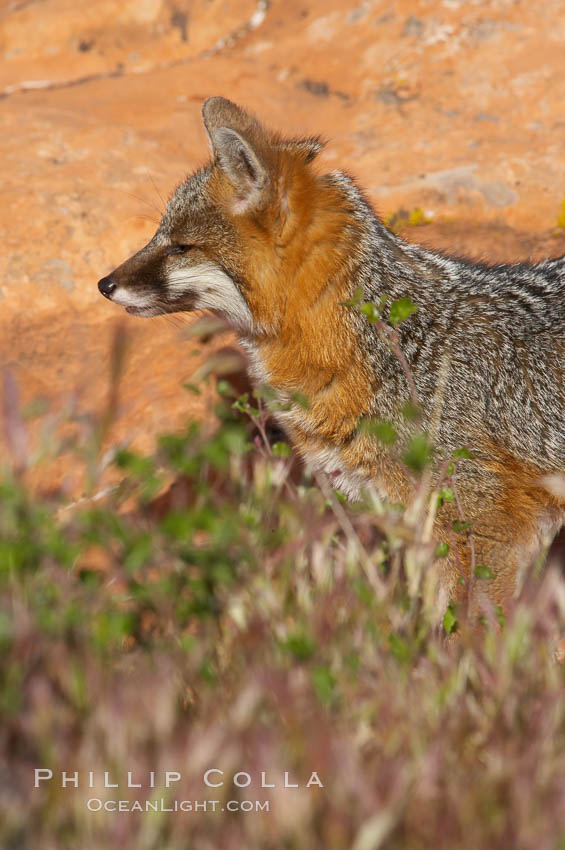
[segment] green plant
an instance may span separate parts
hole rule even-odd
[[[552,642],[563,621],[564,579],[554,571],[530,575],[513,612],[492,611],[479,635],[468,633],[465,613],[452,605],[438,615],[430,601],[435,568],[450,546],[429,547],[408,507],[370,500],[349,506],[322,480],[291,476],[293,460],[286,443],[268,441],[269,392],[235,398],[224,388],[213,433],[192,422],[183,433],[163,435],[153,455],[120,449],[108,470],[115,485],[70,506],[64,492],[35,493],[26,483],[26,472],[5,470],[0,487],[0,730],[7,781],[0,789],[5,818],[0,826],[0,843],[7,848],[96,848],[116,845],[141,850],[222,847],[368,847],[377,827],[381,845],[394,850],[428,847],[557,847],[563,824],[565,761],[565,709],[563,670],[552,661]],[[213,791],[218,811],[137,814],[88,812],[89,798],[204,800],[210,793],[201,776],[208,767],[253,771],[252,786],[241,790],[229,782]],[[452,509],[456,501],[456,471],[469,452],[436,461],[427,439],[416,430],[407,450],[406,463],[419,481],[432,463],[440,464],[440,483],[429,500],[429,511]],[[390,423],[367,421],[363,427],[391,451],[397,450],[397,434]],[[270,800],[271,812],[229,813],[225,805],[230,799]],[[280,784],[286,771],[302,785],[300,791],[261,788],[261,770]],[[101,474],[98,448],[76,455],[95,483]],[[33,789],[34,767],[53,770],[55,781]],[[81,786],[61,789],[61,771],[80,772]],[[163,770],[175,768],[183,776],[173,790],[163,787]],[[99,789],[106,770],[114,773],[120,789]],[[487,567],[476,565],[474,581],[494,579]],[[127,788],[127,770],[133,770],[143,789]],[[324,788],[303,786],[315,770]],[[473,533],[460,516],[453,534]],[[419,427],[416,403],[409,424]],[[95,790],[87,788],[90,770],[96,778]],[[156,772],[156,789],[148,788],[151,771]]]

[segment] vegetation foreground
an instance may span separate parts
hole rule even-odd
[[[451,485],[431,494],[424,487],[430,452],[417,428],[405,462],[420,485],[414,505],[389,505],[370,493],[365,504],[347,505],[323,478],[312,480],[298,467],[285,443],[269,433],[266,398],[235,397],[222,379],[215,431],[190,423],[185,434],[163,436],[153,457],[119,450],[111,458],[116,486],[69,507],[63,489],[39,496],[26,488],[21,439],[25,416],[6,404],[5,426],[14,460],[0,484],[0,733],[2,745],[0,845],[7,850],[98,850],[113,847],[136,850],[282,850],[481,848],[565,849],[565,673],[554,654],[565,615],[565,583],[557,565],[533,565],[511,612],[487,611],[479,630],[471,631],[464,610],[435,611],[434,560],[442,556],[428,539],[429,515],[455,497]],[[83,429],[47,451],[72,452],[84,466],[87,492],[93,496],[108,458],[100,450],[116,407],[120,352],[117,345],[109,404],[85,437]],[[394,436],[381,423],[374,438],[392,442]],[[104,811],[105,801],[125,800],[122,811]],[[478,565],[472,581],[487,582],[493,577]],[[202,780],[208,769],[219,769],[212,788]],[[36,768],[53,775],[34,786]],[[191,809],[173,811],[180,800],[192,802]],[[472,533],[461,520],[453,533]],[[77,778],[63,786],[62,772]]]

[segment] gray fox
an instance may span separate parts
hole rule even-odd
[[[454,506],[440,511],[435,524],[435,539],[450,546],[448,555],[437,562],[444,594],[456,599],[475,564],[489,569],[488,593],[492,603],[504,605],[514,592],[517,573],[559,529],[565,519],[565,497],[546,488],[543,477],[565,473],[565,258],[533,264],[488,265],[451,258],[406,242],[385,227],[353,179],[342,171],[320,174],[312,163],[323,146],[318,138],[287,138],[267,130],[250,114],[222,97],[212,97],[203,104],[203,119],[212,150],[212,160],[175,189],[152,241],[97,284],[103,295],[137,316],[207,309],[229,318],[250,356],[253,381],[269,384],[288,407],[277,415],[296,449],[311,465],[330,474],[334,486],[354,498],[365,484],[372,484],[392,501],[407,504],[415,484],[400,455],[413,427],[402,410],[415,395],[420,408],[420,425],[446,459],[463,446],[470,451],[457,464],[458,509],[471,525],[472,534],[453,534]],[[391,422],[398,436],[395,452],[359,425],[368,418]],[[394,330],[394,346],[387,332],[390,304],[407,297],[417,309]],[[380,305],[379,321],[370,321],[355,301]],[[308,407],[291,401],[297,392],[308,398]]]

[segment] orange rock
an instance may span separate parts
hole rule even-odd
[[[562,72],[565,20],[551,0],[515,5],[499,0],[480,5],[436,0],[400,0],[392,5],[359,0],[356,8],[339,0],[230,0],[95,0],[85,5],[70,0],[6,3],[0,15],[0,40],[3,56],[0,84],[0,159],[4,166],[0,219],[3,241],[0,262],[0,366],[9,365],[19,382],[24,406],[39,395],[48,399],[54,414],[76,393],[78,408],[95,415],[107,396],[111,337],[118,318],[131,335],[121,386],[119,416],[106,442],[128,441],[149,449],[157,432],[181,427],[189,414],[203,415],[202,402],[179,388],[197,366],[193,342],[181,339],[172,321],[123,318],[97,293],[96,280],[149,239],[173,185],[208,155],[199,109],[204,96],[221,93],[258,111],[263,119],[289,134],[320,133],[331,141],[320,162],[327,168],[344,167],[355,174],[383,214],[420,207],[435,223],[409,229],[409,237],[448,250],[499,260],[563,254],[564,235],[553,236],[565,191],[565,76]],[[31,424],[32,438],[37,442],[40,426]]]

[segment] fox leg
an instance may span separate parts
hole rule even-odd
[[[535,559],[538,549],[536,536],[532,531],[517,542],[508,531],[508,518],[504,515],[491,515],[487,517],[478,517],[469,530],[452,541],[451,568],[457,577],[457,582],[454,599],[466,612],[474,624],[479,616],[506,611],[509,603],[515,595],[524,572]]]
[[[525,574],[534,564],[543,549],[558,530],[560,522],[559,510],[550,504],[545,493],[536,487],[526,490],[511,489],[506,486],[495,489],[498,498],[486,499],[481,492],[481,510],[476,510],[477,501],[469,491],[466,495],[466,518],[470,523],[469,528],[457,534],[452,529],[448,533],[451,546],[449,566],[455,578],[456,588],[452,598],[461,605],[466,605],[469,616],[474,620],[490,609],[491,615],[498,607],[503,614],[509,603],[519,590]]]

